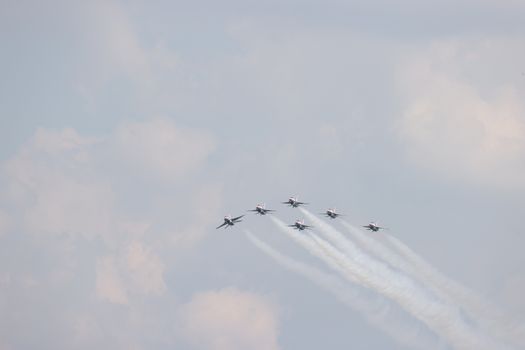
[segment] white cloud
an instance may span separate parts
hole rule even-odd
[[[133,296],[160,296],[167,290],[164,278],[165,265],[158,254],[167,244],[174,245],[173,237],[192,243],[201,238],[211,219],[210,212],[216,212],[220,202],[220,189],[213,185],[200,183],[196,188],[187,177],[203,165],[213,148],[213,141],[209,134],[195,130],[180,129],[168,119],[158,119],[146,122],[123,124],[112,134],[103,138],[92,138],[80,136],[74,129],[52,130],[38,129],[33,138],[28,142],[4,165],[7,193],[8,211],[14,213],[13,220],[0,211],[0,234],[10,227],[32,234],[60,236],[67,234],[71,239],[68,244],[75,244],[75,238],[92,240],[99,237],[106,250],[107,256],[98,260],[96,264],[96,293],[100,298],[114,303],[127,304]],[[160,210],[143,211],[138,215],[127,212],[126,204],[128,193],[136,193],[132,198],[138,202],[146,201],[143,192],[136,191],[135,184],[159,186],[158,178],[165,179],[170,185],[178,184],[166,198],[176,198],[178,205],[197,209],[185,218],[183,212],[178,219],[174,220],[172,207],[163,217],[164,203],[151,199],[153,206]],[[130,169],[130,164],[146,171],[149,176],[145,178],[135,175]],[[131,187],[114,182],[124,173],[131,182]],[[74,258],[67,249],[65,252],[68,268],[75,266]],[[161,227],[154,236],[149,233]],[[173,229],[176,234],[168,235]],[[174,229],[174,223],[181,226]]]
[[[81,150],[83,147],[98,143],[98,138],[81,137],[74,128],[65,128],[59,131],[57,130],[51,130],[38,128],[32,141],[34,149],[44,153],[53,154],[70,151],[76,151]]]
[[[137,240],[133,240],[126,247],[114,256],[108,256],[98,259],[96,271],[96,290],[98,298],[119,304],[128,304],[129,298],[136,295],[159,296],[166,291],[166,285],[164,279],[164,265],[158,256],[153,253],[151,249],[147,247],[141,242]]]
[[[54,233],[61,233],[84,234],[89,236],[110,234],[112,226],[113,194],[109,186],[95,183],[81,183],[67,177],[56,176],[45,180],[44,186],[38,189],[35,205],[27,212],[26,221],[30,230],[35,231],[42,231]]]
[[[127,248],[125,257],[126,261],[126,265],[130,277],[133,283],[134,287],[144,294],[161,295],[166,289],[166,287],[163,276],[165,267],[159,258],[151,252],[151,251],[138,241],[133,241]]]
[[[38,129],[32,140],[22,147],[18,154],[7,163],[8,187],[11,198],[22,209],[23,227],[33,232],[79,234],[89,236],[109,234],[112,228],[112,218],[114,207],[114,195],[110,185],[97,175],[90,158],[90,146],[94,144],[95,140],[81,137],[71,128],[58,131]]]
[[[210,291],[196,294],[189,303],[184,306],[181,315],[182,331],[185,338],[195,349],[232,350],[250,349],[259,350],[274,350],[279,349],[277,338],[278,332],[278,324],[275,306],[260,296],[232,288],[215,291]]]
[[[180,184],[201,167],[214,148],[214,141],[208,133],[197,130],[180,128],[168,119],[156,119],[151,121],[122,124],[112,135],[98,139],[80,136],[74,129],[64,129],[60,131],[39,129],[31,140],[25,144],[5,166],[7,177],[7,186],[10,202],[16,205],[23,219],[21,225],[31,232],[80,235],[87,237],[101,236],[107,241],[130,230],[143,232],[148,226],[148,219],[139,220],[123,215],[121,206],[122,202],[115,191],[114,174],[125,174],[128,179],[152,181],[156,183],[161,179],[170,184]],[[188,189],[188,195],[200,196],[201,187]],[[212,190],[210,203],[214,206],[218,192]],[[137,172],[147,175],[145,179],[141,179]]]
[[[175,181],[197,169],[215,148],[215,144],[210,134],[196,130],[180,128],[168,119],[156,119],[144,122],[127,123],[118,128],[115,135],[115,145],[118,153],[136,171],[142,171],[155,177]]]
[[[486,43],[470,44],[456,42],[434,45],[430,50],[417,54],[408,61],[401,71],[400,85],[406,101],[406,108],[402,116],[400,134],[406,145],[408,154],[416,163],[435,171],[443,176],[481,185],[488,185],[513,188],[525,186],[525,104],[519,96],[519,91],[513,82],[500,82],[485,76],[483,71],[472,67],[476,65],[483,69],[501,64],[496,57],[487,58],[483,53],[491,48]],[[506,50],[512,52],[514,43],[507,44]],[[524,60],[525,54],[518,50]]]
[[[115,260],[113,257],[106,257],[98,259],[96,269],[96,293],[99,298],[118,304],[128,304],[128,296],[120,276],[119,275]]]
[[[79,57],[80,66],[77,73],[78,77],[77,86],[86,96],[93,95],[106,84],[117,77],[126,77],[143,89],[151,89],[152,79],[152,68],[148,60],[148,53],[139,42],[138,37],[126,11],[117,1],[93,1],[80,6],[77,20],[85,25],[77,28],[77,35],[87,53],[85,57]]]
[[[96,1],[93,6],[94,14],[93,18],[97,25],[93,28],[101,40],[97,42],[101,47],[101,52],[106,55],[115,68],[123,70],[131,77],[138,77],[146,81],[150,78],[151,74],[145,51],[141,46],[128,15],[120,4],[115,1]]]
[[[138,91],[136,98],[140,100],[154,97],[163,92],[161,82],[167,74],[176,70],[178,58],[175,53],[167,50],[164,42],[160,39],[145,45],[140,29],[134,22],[127,6],[123,6],[120,1],[105,1],[97,0],[77,5],[71,12],[76,14],[75,20],[82,24],[70,35],[75,35],[84,54],[77,58],[78,65],[75,71],[74,85],[78,93],[93,105],[105,98],[102,94],[110,94],[114,92],[112,84],[124,80],[129,88]]]
[[[57,245],[64,246],[51,260],[61,263],[52,267],[53,271],[46,274],[49,287],[64,282],[62,276],[69,278],[78,272],[78,268],[89,269],[85,256],[77,258],[76,253],[91,254],[91,268],[96,272],[91,287],[98,299],[112,303],[131,306],[138,301],[163,296],[168,289],[164,278],[166,267],[161,254],[167,247],[183,249],[178,241],[185,241],[184,248],[202,238],[220,203],[220,187],[200,182],[196,186],[189,175],[197,172],[213,149],[214,142],[208,133],[195,130],[181,129],[168,119],[157,119],[152,121],[123,124],[114,132],[105,137],[95,138],[81,136],[74,129],[52,130],[41,129],[4,165],[7,194],[8,212],[14,216],[8,219],[0,210],[0,235],[8,226],[45,240],[52,236]],[[137,184],[146,187],[151,186],[176,203],[167,209],[162,201],[136,189]],[[135,209],[127,211],[128,194],[137,203],[151,201],[144,211],[141,203],[138,215]],[[104,257],[94,258],[101,252],[87,251],[76,246],[79,242],[86,243],[94,249],[103,247]],[[78,331],[81,336],[88,324],[80,323]],[[140,176],[131,170],[143,169],[147,176]],[[172,208],[187,208],[189,216]],[[127,183],[119,183],[122,174],[126,174]],[[163,184],[168,184],[169,192],[165,194]],[[41,259],[47,260],[45,250]]]

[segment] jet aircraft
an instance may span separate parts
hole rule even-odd
[[[368,230],[370,230],[376,232],[380,230],[381,229],[386,229],[385,227],[381,227],[376,224],[377,223],[372,222],[367,225],[364,226],[362,226]]]
[[[256,208],[248,211],[255,212],[255,214],[264,215],[268,214],[267,213],[273,212],[276,210],[267,209],[266,210],[264,202],[263,204],[257,204]]]
[[[307,203],[298,201],[297,197],[292,196],[292,197],[289,198],[288,201],[284,202],[281,203],[284,204],[290,205],[290,206],[295,208],[300,206],[301,205],[305,205],[309,203]]]
[[[240,220],[240,219],[245,216],[243,215],[233,218],[229,215],[228,215],[224,217],[224,223],[217,227],[215,228],[217,229],[223,227],[227,228],[230,226],[234,226],[234,224],[239,222],[243,220]]]
[[[335,208],[330,208],[326,210],[326,212],[320,214],[327,216],[325,217],[329,217],[333,219],[338,218],[336,217],[343,215],[338,213],[337,213]]]
[[[306,225],[304,224],[304,220],[299,220],[299,219],[292,225],[288,225],[288,227],[291,227],[300,231],[307,229],[312,228],[312,226]]]

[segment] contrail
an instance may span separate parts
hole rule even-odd
[[[362,230],[344,221],[340,222],[348,229],[352,236],[371,252],[394,267],[424,282],[428,287],[432,288],[444,298],[451,300],[458,299],[453,297],[454,294],[459,296],[470,305],[476,305],[472,307],[472,313],[479,313],[479,308],[486,308],[485,302],[474,293],[452,280],[443,275],[398,239],[384,232],[383,237],[397,250],[397,254],[381,242],[378,241],[363,233]]]
[[[445,303],[427,290],[418,285],[404,274],[397,273],[384,264],[364,253],[335,229],[304,209],[300,210],[332,241],[342,248],[348,255],[343,254],[329,243],[314,234],[310,234],[320,246],[347,272],[351,272],[351,276],[355,277],[366,287],[373,289],[396,302],[412,315],[420,320],[446,339],[457,349],[502,349],[489,338],[475,331],[462,316],[458,310]],[[347,277],[347,273],[342,275]]]
[[[421,282],[444,300],[452,302],[454,300],[439,288],[434,285],[433,281],[428,279],[415,268],[413,264],[407,261],[404,257],[393,251],[388,247],[380,242],[377,241],[366,234],[360,229],[342,220],[340,221],[342,225],[346,227],[354,239],[367,249],[367,251],[379,258],[393,267],[414,278],[415,278]]]
[[[280,230],[286,234],[304,248],[311,254],[322,260],[330,267],[335,270],[341,270],[341,268],[335,260],[326,254],[320,246],[318,245],[307,236],[299,233],[293,229],[290,228],[283,222],[275,216],[270,216],[271,220],[275,223]],[[347,278],[349,280],[354,283],[359,283],[358,277],[349,272]]]
[[[357,288],[353,288],[336,276],[324,272],[314,267],[288,257],[279,252],[254,236],[249,231],[245,230],[247,237],[254,245],[280,265],[289,270],[295,273],[300,274],[331,293],[339,300],[347,306],[361,313],[367,320],[371,324],[377,327],[401,344],[408,346],[414,349],[440,349],[437,345],[438,341],[435,334],[417,324],[392,313],[390,307],[383,301],[379,303],[366,296],[359,292]]]
[[[477,333],[465,321],[460,313],[455,309],[437,299],[432,295],[423,290],[409,279],[402,275],[394,275],[383,272],[376,276],[368,287],[377,291],[396,302],[412,315],[428,325],[432,329],[449,341],[455,348],[462,349],[501,349],[502,347],[495,344],[492,340]],[[333,248],[329,243],[314,235],[312,235],[317,242],[346,269],[351,269],[352,262],[348,260],[345,255]]]
[[[341,220],[342,225],[346,227],[352,235],[355,240],[359,242],[363,246],[371,253],[375,255],[383,260],[392,266],[396,268],[412,275],[412,276],[417,277],[417,274],[413,267],[404,259],[384,245],[379,242],[377,242],[372,238],[364,233],[359,229],[348,223],[343,220]]]
[[[384,237],[401,255],[409,264],[411,272],[415,274],[423,281],[446,295],[449,299],[454,301],[460,305],[468,312],[478,318],[485,327],[487,331],[498,337],[503,338],[517,345],[525,345],[525,328],[524,324],[513,320],[495,307],[484,300],[475,293],[457,282],[447,277],[432,266],[416,253],[394,236],[385,233]],[[349,224],[348,228],[353,231],[358,231]]]
[[[361,243],[366,249],[392,266],[404,272],[417,279],[443,299],[463,308],[473,316],[487,332],[491,333],[495,336],[514,343],[519,342],[510,332],[502,327],[503,324],[508,324],[508,321],[498,322],[494,319],[504,317],[502,313],[492,307],[473,292],[443,275],[398,239],[384,232],[384,239],[389,241],[391,245],[395,248],[397,252],[366,234],[360,229],[342,220],[341,222],[349,231],[354,239]]]

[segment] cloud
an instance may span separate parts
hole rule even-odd
[[[71,151],[77,151],[82,149],[83,147],[95,144],[98,142],[98,138],[81,137],[74,128],[65,128],[59,131],[38,128],[32,141],[32,146],[34,149],[47,154],[56,154]]]
[[[95,107],[109,95],[115,96],[115,85],[125,82],[125,88],[135,92],[135,99],[140,100],[152,98],[163,92],[162,82],[166,74],[170,74],[177,69],[178,59],[175,53],[167,49],[162,39],[156,39],[152,42],[146,43],[141,29],[133,19],[132,10],[118,1],[103,1],[97,0],[69,9],[69,14],[74,16],[72,21],[78,22],[71,26],[69,22],[67,27],[76,40],[77,49],[72,54],[75,58],[75,67],[73,84],[77,92],[88,102]]]
[[[444,177],[477,184],[511,188],[523,188],[525,184],[525,106],[514,81],[500,81],[483,73],[486,67],[499,65],[502,61],[484,52],[494,49],[494,45],[483,43],[468,43],[457,41],[436,44],[426,51],[420,52],[411,57],[402,68],[400,74],[400,87],[406,103],[400,125],[400,135],[409,156],[415,163],[433,171]],[[515,48],[516,42],[509,42],[504,45],[506,51],[514,51],[525,59],[525,53]]]
[[[22,226],[31,232],[41,233],[68,234],[89,236],[108,234],[112,228],[111,216],[114,209],[114,194],[109,184],[97,175],[91,160],[90,148],[94,143],[94,139],[81,137],[73,129],[64,129],[60,131],[39,129],[34,136],[5,166],[8,179],[7,185],[10,198],[21,210]]]
[[[152,253],[153,252],[138,241],[134,241],[127,247],[125,256],[127,269],[134,286],[139,291],[144,294],[161,295],[166,289],[166,287],[163,276],[165,268],[159,257]]]
[[[121,193],[116,190],[121,188],[115,180],[125,176],[126,181],[155,184],[161,179],[167,184],[185,184],[189,193],[184,194],[191,196],[193,191],[199,191],[201,187],[188,187],[186,180],[202,166],[214,148],[214,141],[210,134],[202,131],[177,127],[173,122],[167,119],[156,119],[143,122],[124,123],[112,134],[103,138],[82,137],[73,129],[54,130],[38,129],[34,137],[28,142],[4,165],[10,202],[16,206],[22,218],[21,225],[30,232],[81,235],[87,237],[100,236],[107,240],[136,226],[140,221],[123,214]],[[136,176],[141,171],[146,177]]]
[[[166,285],[164,279],[164,265],[158,256],[153,253],[151,249],[147,247],[141,242],[134,240],[124,249],[119,253],[113,256],[106,256],[97,260],[96,277],[96,291],[99,298],[118,304],[128,304],[129,297],[137,295],[156,296],[162,295],[166,290]]]
[[[205,131],[182,128],[166,118],[141,122],[123,123],[113,132],[101,137],[85,136],[70,128],[58,130],[40,129],[3,165],[0,218],[0,235],[8,228],[18,234],[5,236],[13,250],[2,252],[4,269],[0,270],[0,286],[28,270],[26,274],[40,284],[37,296],[44,295],[57,306],[56,317],[47,327],[55,329],[62,320],[76,319],[76,312],[100,308],[107,303],[123,306],[114,309],[133,313],[135,322],[164,322],[147,313],[147,307],[165,301],[168,288],[165,279],[167,266],[171,266],[181,249],[189,248],[189,244],[180,245],[181,241],[193,244],[202,238],[213,215],[220,205],[222,193],[219,186],[203,181],[195,181],[191,175],[199,175],[214,147],[213,137]],[[89,337],[92,331],[104,342],[104,334],[99,334],[100,319],[89,319],[71,323],[80,338]],[[17,300],[27,302],[32,286],[21,284],[16,286],[20,296]],[[55,290],[69,294],[64,306],[60,296],[55,296]],[[126,329],[135,327],[132,323],[113,327]],[[120,320],[125,316],[118,314],[111,320]],[[20,266],[11,264],[13,260],[23,262]],[[140,175],[132,170],[145,169]],[[11,325],[14,319],[10,318],[5,321]],[[6,304],[7,312],[13,307]],[[9,339],[18,339],[16,334]]]
[[[209,291],[195,294],[190,302],[183,306],[181,313],[181,321],[183,336],[196,349],[230,350],[243,349],[266,350],[274,350],[279,349],[277,338],[278,332],[278,324],[276,308],[264,298],[254,294],[233,288],[228,288],[217,291]]]
[[[118,154],[136,171],[142,171],[146,173],[165,180],[177,180],[197,169],[215,148],[215,143],[210,135],[204,132],[190,129],[178,128],[170,119],[155,119],[150,121],[122,124],[117,130],[115,136],[115,144]]]
[[[111,257],[97,259],[96,276],[96,293],[99,298],[118,304],[128,304],[129,299],[121,279],[118,273],[115,259]]]
[[[148,51],[141,45],[138,36],[126,10],[116,1],[94,1],[70,12],[76,14],[76,20],[84,26],[72,26],[77,30],[76,35],[81,44],[82,50],[86,52],[85,57],[78,57],[78,61],[81,65],[77,73],[77,87],[86,94],[95,94],[114,79],[123,77],[143,89],[151,89],[152,79],[152,67],[148,59]]]

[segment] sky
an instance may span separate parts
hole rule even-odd
[[[376,220],[436,269],[520,321],[525,319],[525,258],[523,254],[525,205],[525,2],[516,0],[401,1],[208,1],[22,1],[0,1],[0,329],[0,349],[201,349],[205,350],[372,349],[407,349],[407,345],[369,320],[371,313],[346,306],[339,297],[273,260],[247,239],[246,230],[287,256],[328,273],[327,266],[292,241],[268,218],[245,212],[264,202],[283,222],[292,223],[304,214],[280,203],[293,195],[309,203],[307,209],[316,214],[334,206],[356,227]],[[372,300],[442,349],[455,347],[395,302],[371,290],[343,282],[367,300]],[[246,215],[245,220],[229,230],[215,230],[225,215]],[[346,229],[336,221],[333,225],[343,233]]]

